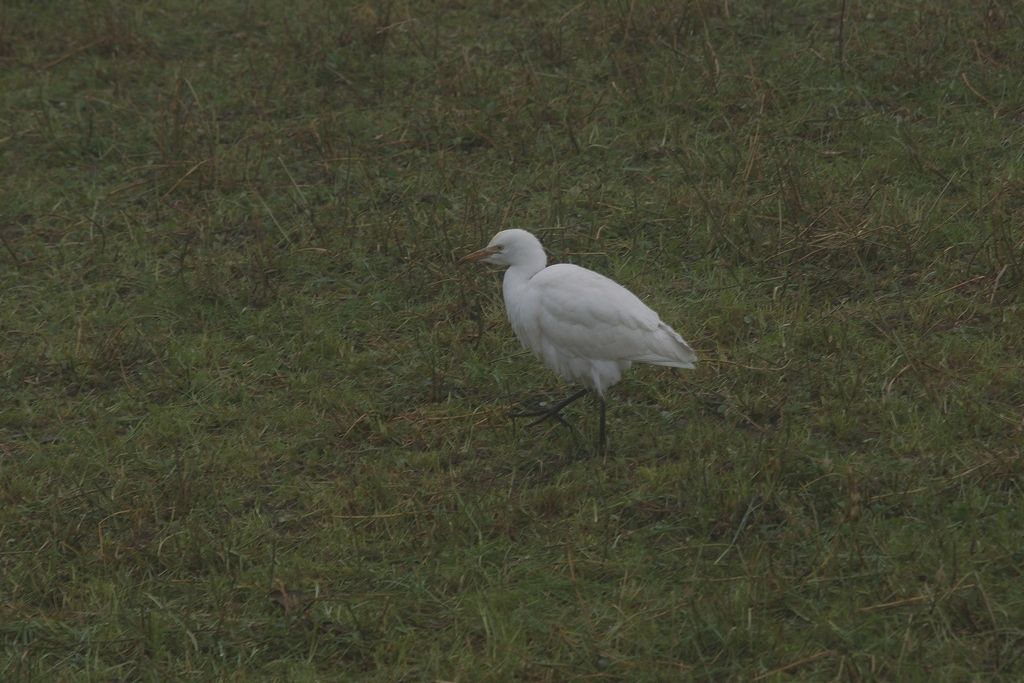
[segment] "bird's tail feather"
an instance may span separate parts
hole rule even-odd
[[[696,367],[697,358],[696,354],[686,341],[674,330],[666,324],[661,323],[652,348],[649,352],[630,359],[634,361],[664,366],[692,369]]]
[[[638,359],[638,362],[643,362],[655,365],[688,369],[696,369],[696,361],[675,361],[653,360],[642,360]]]

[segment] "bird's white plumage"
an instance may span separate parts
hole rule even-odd
[[[696,355],[687,343],[653,311],[628,290],[612,280],[593,271],[570,264],[558,264],[546,267],[546,257],[539,241],[528,231],[514,229],[498,232],[486,248],[466,258],[509,266],[503,280],[503,293],[509,320],[519,341],[543,360],[544,364],[568,381],[580,384],[602,395],[635,362],[686,368],[695,368]]]

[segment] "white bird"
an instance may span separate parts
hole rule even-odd
[[[599,450],[603,450],[605,441],[605,393],[634,362],[694,369],[697,355],[683,338],[629,290],[599,273],[571,264],[546,265],[546,254],[538,239],[526,230],[510,229],[497,233],[486,247],[464,257],[462,261],[481,262],[507,266],[503,281],[503,295],[509,321],[520,342],[540,358],[547,367],[569,382],[582,385],[586,388],[549,408],[517,415],[561,418],[559,414],[564,407],[591,391],[595,393],[600,405]]]

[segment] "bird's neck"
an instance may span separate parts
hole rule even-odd
[[[526,263],[522,263],[511,266],[506,270],[503,279],[503,289],[506,299],[515,292],[526,286],[529,281],[534,275],[543,270],[546,264],[546,257],[542,254],[539,260]]]

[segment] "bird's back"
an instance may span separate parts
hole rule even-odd
[[[661,321],[658,315],[631,292],[612,280],[596,272],[570,264],[558,264],[542,269],[516,290],[506,289],[506,305],[510,321],[520,341],[544,360],[546,365],[567,380],[580,383],[601,393],[621,378],[621,374],[633,361],[693,369],[696,358],[694,352],[678,333]]]

